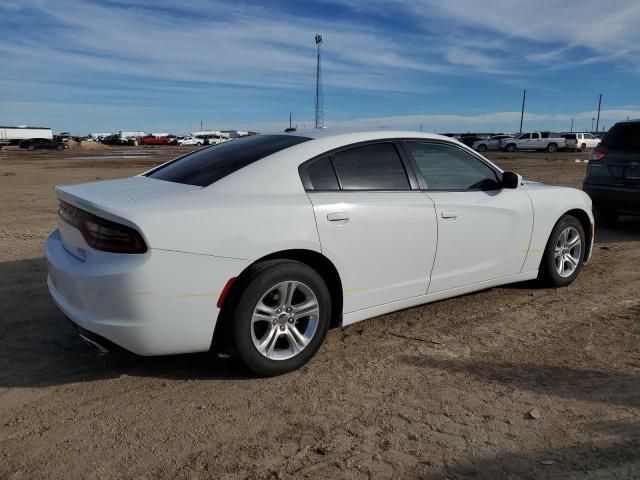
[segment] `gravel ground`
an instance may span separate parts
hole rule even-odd
[[[594,255],[574,284],[564,290],[542,289],[531,283],[499,288],[390,314],[342,329],[332,329],[316,357],[300,371],[272,379],[251,379],[232,358],[204,354],[146,359],[123,353],[98,356],[75,336],[74,331],[50,301],[45,284],[46,267],[42,257],[42,244],[57,222],[53,185],[129,176],[187,149],[145,148],[87,152],[79,148],[65,153],[0,150],[0,441],[0,478],[170,478],[287,479],[308,478],[357,479],[414,478],[485,479],[615,479],[640,478],[640,219],[626,218],[614,229],[598,229]],[[584,154],[534,154],[490,155],[502,167],[548,183],[579,186],[585,170]]]

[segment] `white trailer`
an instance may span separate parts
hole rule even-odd
[[[140,131],[119,131],[119,136],[121,139],[143,137],[147,135],[146,132]]]
[[[53,133],[50,128],[40,127],[19,126],[15,127],[0,126],[0,144],[17,144],[24,140],[38,138],[53,139]]]
[[[203,139],[206,145],[210,145],[222,143],[230,140],[230,134],[225,132],[219,131],[199,131],[197,132],[192,132],[191,135],[197,138]]]

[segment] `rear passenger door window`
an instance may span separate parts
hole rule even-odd
[[[339,190],[339,184],[333,167],[329,157],[323,157],[323,158],[316,160],[307,167],[307,173],[311,187],[315,190]]]
[[[332,155],[332,161],[342,189],[347,190],[411,190],[407,175],[398,152],[392,143],[381,143],[356,147],[338,152]]]
[[[497,173],[489,166],[474,156],[453,145],[437,143],[415,142],[407,142],[406,147],[409,154],[413,159],[426,184],[427,190],[451,190],[458,191],[481,190],[496,190],[500,188]]]

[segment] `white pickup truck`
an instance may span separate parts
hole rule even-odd
[[[565,140],[559,133],[549,132],[537,132],[525,132],[513,138],[502,140],[500,143],[500,148],[509,152],[513,152],[517,150],[545,150],[552,153],[562,149],[566,148]]]

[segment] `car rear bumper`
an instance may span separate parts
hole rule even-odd
[[[619,211],[640,214],[640,187],[612,186],[592,184],[585,182],[582,189],[591,197],[593,204],[602,207],[614,208]]]
[[[210,347],[219,311],[217,304],[218,298],[229,278],[237,276],[247,265],[247,261],[159,250],[151,250],[144,255],[106,254],[97,255],[85,261],[79,259],[65,249],[60,235],[57,229],[46,241],[45,254],[49,268],[47,283],[52,298],[61,311],[80,327],[104,338],[127,350],[140,355],[162,355],[206,351]]]

